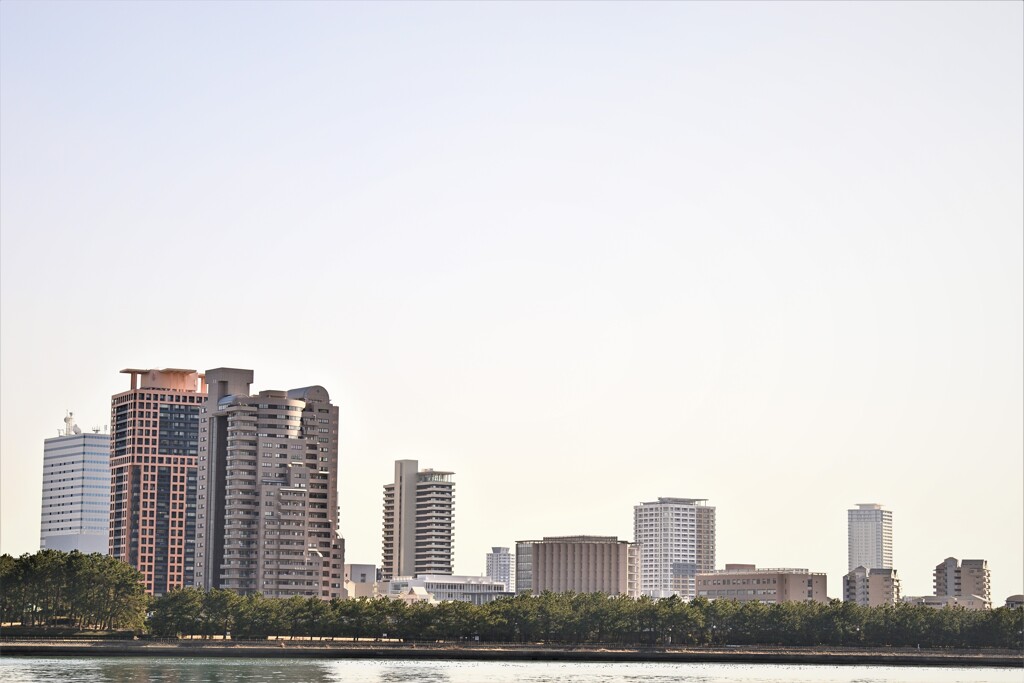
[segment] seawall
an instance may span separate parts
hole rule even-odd
[[[210,657],[457,660],[496,661],[560,661],[605,662],[752,663],[841,665],[1007,667],[1024,668],[1024,653],[1002,650],[948,650],[754,647],[696,648],[651,647],[647,648],[526,645],[453,644],[433,643],[423,644],[278,640],[239,642],[182,640],[160,641],[134,640],[114,641],[62,640],[24,640],[0,641],[0,656],[175,657]]]

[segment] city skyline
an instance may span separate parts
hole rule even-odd
[[[73,410],[84,430],[109,423],[109,397],[123,391],[123,367],[255,368],[264,387],[324,386],[339,410],[339,520],[349,564],[379,562],[381,484],[391,478],[394,460],[413,459],[458,473],[455,573],[480,574],[487,549],[543,536],[594,534],[633,540],[633,506],[660,497],[701,496],[716,505],[716,562],[805,567],[826,573],[835,598],[847,565],[847,508],[872,500],[896,512],[895,563],[905,595],[928,595],[936,562],[946,557],[986,559],[996,604],[1024,590],[1024,195],[1024,49],[1020,3],[308,4],[6,3],[0,13],[0,553],[36,550],[44,438],[54,436],[64,410]],[[297,340],[275,334],[275,322],[303,332],[327,353],[296,353]]]

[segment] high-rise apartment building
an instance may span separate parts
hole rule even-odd
[[[848,572],[860,567],[869,568],[893,568],[892,518],[892,512],[878,504],[858,504],[857,509],[848,509]]]
[[[492,547],[492,552],[486,555],[486,575],[495,580],[504,584],[508,592],[515,592],[516,579],[515,572],[515,554],[509,552],[509,547]]]
[[[569,536],[565,537],[545,537],[541,540],[517,541],[516,574],[519,592],[532,591],[535,595],[546,591],[588,593],[598,592],[613,595],[639,596],[637,547],[634,543],[619,540],[615,537],[595,536]],[[518,584],[520,578],[525,580]]]
[[[193,583],[195,524],[196,463],[198,449],[199,408],[205,399],[206,387],[202,373],[187,369],[125,369],[120,372],[131,376],[130,389],[111,398],[109,554],[137,568],[143,575],[147,592],[158,595]]]
[[[260,593],[268,597],[306,596],[327,599],[344,596],[344,543],[338,532],[338,410],[323,387],[314,386],[286,391],[268,390],[250,396],[253,370],[219,368],[206,371],[209,394],[200,420],[197,534],[196,585],[205,588],[223,588],[243,594]]]
[[[879,568],[869,569],[858,567],[844,576],[844,601],[853,602],[859,605],[872,607],[895,604],[901,601],[900,583],[896,570]]]
[[[384,486],[382,565],[382,579],[388,580],[398,577],[411,577],[422,574],[449,575],[453,573],[453,532],[454,488],[453,473],[427,469],[420,471],[416,460],[397,460],[395,464],[395,482]]]
[[[991,587],[990,574],[986,560],[965,560],[961,562],[951,556],[935,567],[933,575],[934,579],[935,596],[965,597],[974,596],[987,605],[991,607]]]
[[[109,541],[108,533],[110,512],[110,439],[108,434],[84,433],[73,423],[73,417],[70,413],[65,419],[65,426],[59,436],[44,440],[44,459],[42,489],[40,548],[67,551],[77,550],[84,553],[107,553]]]
[[[658,598],[676,595],[690,599],[696,597],[696,574],[715,571],[715,507],[707,506],[707,499],[671,498],[658,498],[658,501],[642,503],[634,507],[634,539],[639,548],[640,576],[640,589],[642,594]]]

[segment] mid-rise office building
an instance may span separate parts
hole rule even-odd
[[[862,566],[868,569],[879,568],[893,568],[892,512],[875,503],[858,504],[857,509],[848,509],[848,572]]]
[[[241,594],[260,593],[268,597],[314,596],[325,600],[344,597],[344,543],[338,532],[338,410],[323,387],[313,386],[286,391],[266,390],[250,396],[253,370],[221,368],[206,371],[209,394],[203,410],[199,433],[199,494],[198,498],[196,582],[199,587],[228,589]]]
[[[657,501],[642,503],[634,507],[634,539],[639,548],[640,590],[643,595],[660,598],[676,595],[689,599],[696,597],[696,574],[715,571],[715,507],[707,505],[707,499],[673,498],[658,498]]]
[[[74,424],[73,415],[69,413],[65,420],[65,427],[58,436],[44,440],[44,457],[40,525],[40,548],[69,552],[75,550],[85,553],[107,553],[109,542],[110,492],[110,436],[96,432],[84,433]]]
[[[844,601],[853,602],[859,605],[871,607],[896,604],[901,601],[900,582],[895,569],[867,569],[863,567],[858,567],[844,576]]]
[[[827,603],[827,576],[823,573],[810,572],[806,569],[759,569],[750,564],[726,564],[726,569],[709,573],[702,573],[697,576],[697,595],[710,600],[723,599],[750,602],[776,603],[787,602],[812,602]]]
[[[952,597],[973,596],[991,607],[991,583],[990,574],[986,560],[965,560],[961,562],[951,556],[935,567],[933,574],[934,595],[939,597],[948,596]]]
[[[509,552],[509,547],[492,547],[492,552],[486,555],[486,575],[497,581],[503,583],[509,592],[515,592],[515,554]]]
[[[199,411],[207,393],[203,375],[193,369],[127,369],[120,371],[131,376],[130,390],[114,395],[111,400],[109,554],[135,567],[143,574],[146,592],[157,595],[192,584],[195,560],[195,506]]]
[[[598,593],[639,597],[639,568],[636,544],[606,536],[568,536],[564,537],[545,537],[541,540],[517,541],[516,564],[516,578],[524,581],[519,584],[518,592],[532,591],[535,595],[548,591],[555,592]]]
[[[395,481],[384,486],[382,561],[382,578],[386,581],[395,577],[425,575],[449,575],[453,573],[454,473],[429,469],[419,470],[416,460],[397,460],[395,464]]]

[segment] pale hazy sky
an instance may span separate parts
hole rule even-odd
[[[342,410],[341,525],[350,562],[380,563],[381,488],[399,457],[457,472],[456,572],[481,574],[489,547],[545,535],[588,533],[632,538],[632,505],[661,496],[702,497],[717,507],[718,560],[827,571],[830,595],[839,597],[846,566],[846,510],[861,502],[881,502],[894,511],[895,559],[906,594],[930,594],[932,568],[948,556],[989,560],[995,603],[1024,590],[1024,7],[1019,3],[233,3],[0,2],[0,348],[2,516],[0,551],[18,554],[37,550],[43,444],[71,408],[84,428],[109,423],[109,396],[128,387],[122,367],[254,368],[257,390],[322,384]]]

